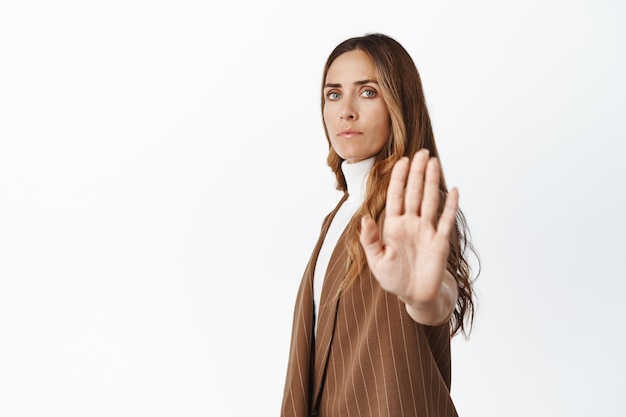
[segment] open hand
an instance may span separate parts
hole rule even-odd
[[[415,318],[410,309],[425,312],[426,321],[442,321],[447,319],[453,310],[458,292],[454,278],[446,269],[449,250],[449,238],[455,223],[455,217],[458,204],[458,191],[453,189],[447,194],[443,211],[437,221],[437,214],[440,202],[440,168],[436,158],[430,158],[428,150],[422,149],[416,153],[411,164],[406,156],[398,161],[393,168],[387,193],[386,212],[381,236],[378,226],[374,220],[368,217],[363,217],[360,238],[370,269],[383,289],[396,295],[407,304],[407,310]]]

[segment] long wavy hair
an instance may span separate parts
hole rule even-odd
[[[348,39],[336,46],[329,56],[323,70],[321,99],[322,115],[325,103],[323,90],[329,68],[338,56],[354,50],[360,50],[368,54],[375,63],[376,73],[382,96],[388,108],[391,127],[389,140],[377,155],[369,175],[364,202],[347,226],[349,262],[347,273],[341,291],[345,291],[357,281],[366,267],[366,258],[359,240],[362,216],[367,215],[379,222],[385,206],[386,194],[392,168],[396,162],[404,156],[411,158],[421,148],[429,149],[431,157],[439,157],[420,77],[416,65],[406,50],[395,40],[386,35],[375,33]],[[463,333],[467,337],[473,321],[475,311],[472,272],[467,255],[473,254],[478,258],[476,251],[472,244],[465,216],[459,208],[456,215],[456,226],[450,238],[450,251],[447,267],[456,280],[459,296],[450,320],[451,334]],[[336,176],[337,189],[346,192],[347,186],[341,167],[343,160],[332,147],[325,123],[324,128],[329,145],[328,164]],[[438,214],[443,210],[443,202],[448,191],[442,170],[440,185],[442,200]]]

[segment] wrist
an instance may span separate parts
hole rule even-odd
[[[436,295],[432,300],[428,301],[402,300],[405,304],[407,312],[413,320],[421,324],[432,326],[443,324],[449,320],[454,310],[458,296],[458,290],[456,282],[451,274],[445,270],[444,277]]]

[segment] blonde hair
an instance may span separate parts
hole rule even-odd
[[[383,34],[369,34],[364,36],[347,39],[335,47],[327,59],[323,72],[321,105],[323,114],[325,100],[323,89],[329,68],[337,57],[344,53],[355,50],[361,50],[368,54],[375,63],[377,80],[381,88],[381,93],[389,112],[391,127],[391,133],[387,143],[376,156],[368,180],[364,202],[347,226],[349,264],[341,291],[345,291],[357,281],[366,267],[367,262],[359,240],[361,217],[367,215],[379,221],[385,207],[386,193],[392,168],[397,161],[404,156],[411,158],[419,149],[426,148],[432,157],[439,157],[417,67],[408,53],[397,41]],[[454,277],[457,283],[459,295],[451,320],[451,334],[462,332],[467,336],[466,323],[471,326],[474,315],[474,294],[472,286],[471,270],[467,257],[467,251],[477,254],[469,239],[469,232],[466,220],[460,208],[457,212],[455,229],[450,240],[450,254],[448,260],[448,269]],[[336,153],[330,144],[327,128],[324,123],[324,128],[329,145],[328,164],[336,176],[338,190],[346,191],[347,187],[345,178],[341,169],[342,158]],[[440,186],[443,201],[448,192],[442,170]]]

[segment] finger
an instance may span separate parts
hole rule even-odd
[[[430,158],[427,165],[426,170],[424,189],[424,193],[421,205],[421,218],[435,226],[437,212],[439,208],[440,198],[439,184],[440,182],[440,170],[438,160],[435,158]]]
[[[359,238],[361,244],[364,250],[364,252],[369,263],[382,254],[383,248],[378,227],[375,221],[367,216],[363,216],[361,223],[361,232]]]
[[[415,154],[409,171],[405,195],[405,213],[414,213],[418,215],[424,187],[424,178],[429,155],[429,151],[423,148]]]
[[[386,203],[387,216],[397,216],[401,215],[403,211],[404,195],[404,191],[408,167],[408,158],[403,157],[396,162],[392,170],[390,181],[387,192]]]
[[[446,197],[444,208],[440,217],[437,227],[437,233],[449,240],[450,236],[455,224],[457,210],[458,208],[459,193],[457,188],[453,188]]]

